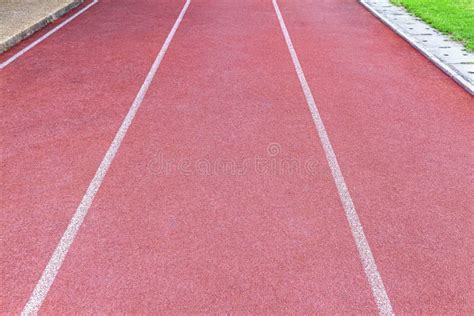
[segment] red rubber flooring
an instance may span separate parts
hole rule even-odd
[[[271,1],[191,1],[141,105],[50,288],[38,307],[41,314],[98,313],[195,314],[235,313],[252,314],[378,314],[378,308],[305,97]],[[336,155],[394,313],[399,314],[474,314],[472,188],[473,98],[353,0],[315,1],[279,1],[279,6]],[[1,139],[0,262],[0,314],[22,312],[139,90],[153,62],[183,8],[184,1],[107,1],[103,0],[0,71]],[[0,57],[0,63],[16,53],[20,47]]]

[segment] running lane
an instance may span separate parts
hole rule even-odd
[[[473,190],[472,181],[473,157],[469,153],[473,144],[473,98],[422,56],[365,10],[356,0],[281,1],[280,7],[307,78],[316,100],[376,260],[395,313],[451,314],[473,314],[474,299],[473,286]]]
[[[180,10],[182,4],[168,1],[100,1],[79,17],[0,71],[1,140],[0,249],[0,313],[19,313],[25,304],[86,189],[137,92],[156,54],[160,49]],[[17,49],[0,57],[2,61],[13,54]],[[30,42],[44,33],[40,32]]]
[[[267,1],[193,1],[190,6],[127,135],[40,311],[47,314],[68,313],[253,313],[377,313],[376,307],[338,195],[271,3]]]

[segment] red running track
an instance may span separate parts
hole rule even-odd
[[[188,9],[135,118],[40,309],[41,313],[305,313],[340,313],[377,314],[378,310],[325,156],[271,1],[193,1]],[[280,2],[280,9],[323,120],[395,313],[473,314],[472,149],[473,125],[472,98],[354,1],[322,1]],[[144,1],[102,1],[0,72],[2,155],[0,313],[20,313],[26,304],[128,110],[185,2]]]

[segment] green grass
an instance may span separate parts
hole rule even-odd
[[[468,51],[474,51],[474,0],[391,0],[392,3],[403,6],[409,11],[429,24],[441,32],[451,35],[456,40],[463,42]]]

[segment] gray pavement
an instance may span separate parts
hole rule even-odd
[[[83,0],[0,0],[0,53],[8,49],[54,20],[83,2]]]

